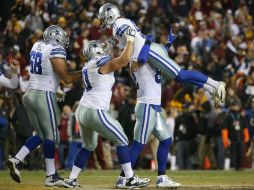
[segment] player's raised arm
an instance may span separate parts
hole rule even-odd
[[[11,79],[7,78],[0,73],[0,85],[5,87],[13,89],[17,88],[18,84],[18,74],[17,76],[19,66],[19,62],[13,59],[13,61],[12,59],[10,65],[12,72],[12,77]]]
[[[68,72],[67,67],[67,65],[65,59],[61,58],[51,58],[50,60],[54,70],[60,77],[65,83],[71,83],[82,78],[81,71],[72,72]]]
[[[135,30],[130,27],[125,31],[126,41],[127,39],[127,44],[124,50],[120,56],[109,61],[109,63],[103,66],[99,69],[100,73],[105,74],[116,71],[123,67],[127,66],[133,53],[133,51],[134,47],[133,47],[135,36]]]

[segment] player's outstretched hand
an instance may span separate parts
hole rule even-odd
[[[171,29],[170,27],[169,32],[167,40],[167,44],[168,42],[171,46],[176,39],[178,37],[176,35],[172,33],[172,27]]]
[[[134,41],[136,33],[135,29],[134,29],[130,27],[128,27],[125,32],[125,34],[127,41]]]
[[[19,66],[20,64],[16,59],[12,59],[10,63],[11,71],[16,74],[18,73]]]
[[[60,87],[57,89],[56,96],[58,102],[63,102],[65,99],[65,95],[66,95],[64,91],[62,91]]]

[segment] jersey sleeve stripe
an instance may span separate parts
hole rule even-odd
[[[65,51],[65,49],[63,48],[54,48],[56,49],[52,49],[52,51]]]
[[[122,36],[125,31],[129,26],[126,24],[123,25],[117,29],[116,35]]]
[[[66,51],[64,50],[53,50],[50,52],[62,52],[66,53]]]
[[[64,50],[56,50],[58,51],[54,50],[56,51],[51,51],[51,53],[60,52],[66,53],[66,51]]]
[[[50,55],[59,55],[60,54],[66,56],[66,53],[64,52],[51,52]]]
[[[103,58],[98,61],[97,61],[96,65],[99,66],[105,65],[107,62],[111,60],[111,57],[105,57]]]

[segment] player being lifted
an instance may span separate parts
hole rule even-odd
[[[7,161],[7,166],[10,170],[10,174],[13,180],[19,183],[21,182],[20,169],[20,165],[26,156],[39,145],[43,143],[46,168],[46,177],[45,186],[67,186],[63,179],[58,176],[54,165],[55,147],[55,143],[59,141],[58,122],[60,114],[58,108],[56,98],[56,91],[59,86],[60,77],[65,83],[70,83],[81,78],[81,71],[69,73],[67,70],[67,66],[65,61],[66,57],[66,53],[65,48],[67,48],[69,44],[69,38],[64,30],[56,25],[52,25],[45,30],[43,34],[44,41],[36,42],[33,46],[30,53],[30,61],[31,73],[27,89],[27,91],[23,97],[23,103],[29,115],[30,121],[36,131],[36,135],[29,138],[17,154],[12,158]]]
[[[134,50],[131,61],[145,64],[146,60],[149,60],[150,63],[178,82],[182,82],[189,83],[198,87],[201,87],[207,90],[212,96],[215,102],[215,107],[224,102],[226,93],[225,88],[225,83],[220,81],[216,81],[205,75],[199,72],[195,71],[181,69],[181,67],[171,59],[169,58],[168,53],[165,49],[163,45],[155,43],[150,42],[146,43],[144,34],[142,34],[133,21],[126,18],[122,18],[119,11],[118,7],[110,3],[108,3],[101,6],[99,10],[98,18],[101,22],[102,29],[108,28],[112,28],[113,32],[113,37],[117,39],[119,43],[119,48],[122,49],[126,46],[126,39],[123,34],[125,30],[129,27],[135,28],[137,33],[135,37],[134,46]]]
[[[1,86],[13,89],[17,88],[18,84],[18,73],[17,75],[19,66],[18,60],[17,62],[15,59],[12,59],[10,63],[11,71],[12,71],[12,75],[11,79],[5,77],[1,71],[0,72],[0,84]]]
[[[160,141],[157,151],[158,169],[158,173],[156,183],[156,188],[176,188],[181,186],[181,184],[175,182],[170,179],[166,174],[166,167],[169,147],[172,141],[173,134],[169,130],[167,125],[161,113],[161,72],[152,65],[148,64],[145,64],[135,71],[130,65],[131,75],[136,85],[137,91],[137,103],[135,107],[135,111],[136,121],[134,129],[134,139],[130,147],[130,154],[132,166],[134,166],[138,157],[145,146],[151,133]],[[116,182],[116,187],[120,189],[124,189],[126,180],[123,171],[118,178]],[[168,45],[172,45],[174,35],[170,33],[168,39],[169,37]]]
[[[133,41],[135,38],[135,30],[129,27],[123,34],[126,38],[126,46],[120,57],[114,58],[107,56],[99,41],[90,41],[88,45],[84,48],[83,53],[88,60],[82,71],[83,80],[85,89],[76,112],[76,116],[81,132],[81,137],[83,142],[83,146],[77,155],[71,172],[69,177],[66,181],[66,183],[73,187],[77,186],[77,178],[80,172],[85,165],[92,151],[94,151],[97,145],[98,134],[110,140],[115,144],[118,158],[126,178],[126,182],[125,187],[130,189],[147,186],[150,182],[150,179],[141,179],[135,175],[132,169],[128,146],[128,140],[120,123],[111,116],[109,112],[109,106],[112,95],[112,88],[115,82],[114,72],[125,66],[127,66],[133,52]]]

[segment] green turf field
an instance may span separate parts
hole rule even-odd
[[[188,190],[213,190],[217,189],[230,190],[242,189],[247,190],[254,190],[254,170],[249,170],[247,171],[173,171],[175,172],[168,171],[169,176],[173,178],[175,181],[180,182],[183,186],[179,189]],[[62,188],[53,187],[55,188],[46,187],[43,185],[45,177],[44,176],[44,171],[22,171],[22,182],[18,184],[10,179],[8,171],[0,171],[0,190],[50,190],[58,190]],[[88,170],[89,171],[82,172],[79,178],[79,183],[83,186],[79,188],[73,188],[79,190],[96,190],[101,189],[103,190],[114,189],[114,184],[119,171],[115,170],[102,171]],[[156,173],[149,170],[141,170],[136,172],[139,176],[150,177],[152,181],[148,188],[142,188],[151,190],[155,188]],[[60,171],[61,176],[66,178],[70,172],[67,171]]]

